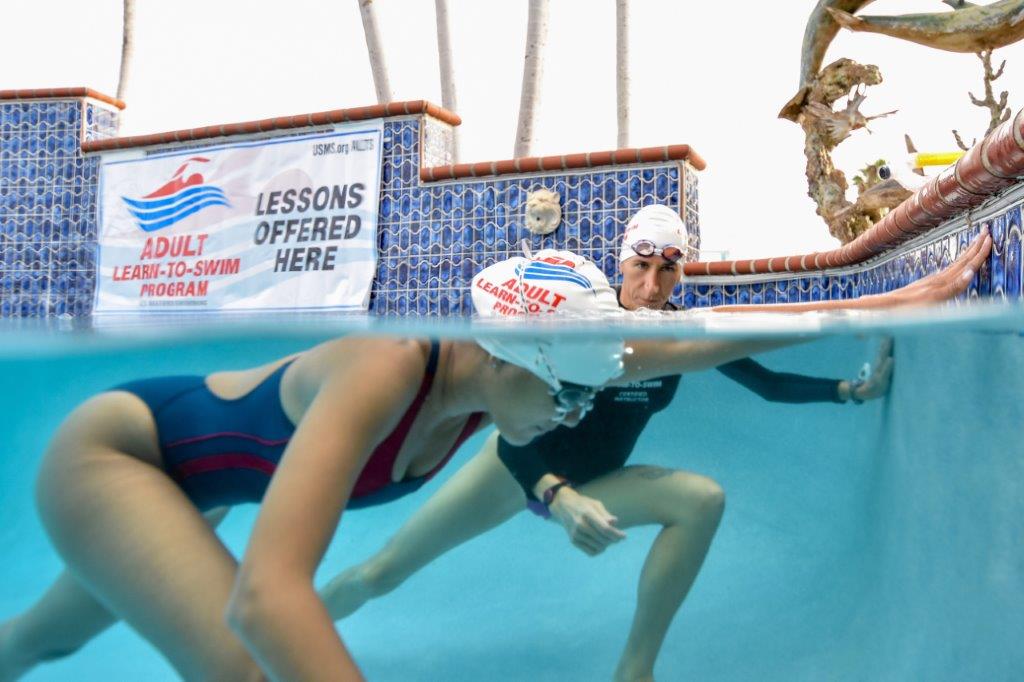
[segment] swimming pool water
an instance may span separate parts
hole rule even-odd
[[[783,405],[767,403],[714,371],[687,375],[672,406],[653,418],[630,461],[692,470],[716,478],[727,492],[726,513],[701,574],[669,633],[655,672],[660,680],[1012,680],[1024,674],[1020,637],[1024,627],[1024,447],[1021,442],[1024,345],[1017,310],[998,324],[897,325],[894,384],[888,398],[862,405]],[[630,625],[637,579],[656,528],[631,529],[627,540],[590,559],[570,546],[561,527],[525,514],[444,556],[387,597],[371,602],[338,628],[369,680],[593,680],[610,678]],[[8,331],[0,344],[0,406],[6,438],[0,468],[0,620],[27,607],[60,571],[60,563],[42,531],[31,500],[34,470],[49,435],[66,413],[86,396],[127,379],[162,373],[244,367],[310,346],[335,331],[315,325],[279,333],[208,334],[181,329],[131,338],[124,329],[98,338],[54,330]],[[70,658],[35,669],[28,680],[175,680],[173,671],[145,641],[119,624]],[[434,490],[479,448],[483,435],[469,441],[445,471],[417,494],[382,507],[347,512],[318,575],[320,581],[371,554]],[[878,337],[842,334],[758,357],[771,369],[848,379],[874,354]],[[257,507],[233,509],[219,531],[230,547],[240,553]],[[862,331],[886,322],[873,317],[857,330]]]

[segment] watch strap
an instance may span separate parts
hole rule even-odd
[[[570,485],[569,481],[564,479],[559,482],[547,488],[544,492],[542,502],[546,508],[550,506],[558,492],[564,487]]]

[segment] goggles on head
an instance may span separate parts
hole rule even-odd
[[[663,248],[658,248],[654,241],[645,239],[641,239],[629,245],[629,247],[637,256],[647,257],[659,255],[669,262],[674,263],[680,260],[683,256],[685,252],[682,248],[675,246],[667,246]]]

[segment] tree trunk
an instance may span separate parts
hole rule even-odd
[[[130,64],[133,57],[134,45],[134,0],[123,0],[123,16],[122,49],[120,68],[116,94],[117,99],[124,101],[130,72]]]
[[[373,6],[373,0],[357,0],[360,9],[364,32],[378,103],[383,104],[393,100],[382,43]]]
[[[543,50],[546,42],[548,26],[548,0],[530,0],[528,25],[519,115],[514,153],[514,157],[519,158],[529,156],[531,152],[538,99],[541,84],[543,67]]]
[[[616,0],[616,82],[617,104],[617,147],[621,149],[629,147],[630,127],[629,119],[630,99],[629,31],[629,0]]]
[[[456,112],[457,106],[451,43],[450,26],[447,0],[435,0],[439,66],[442,94],[442,106],[449,111]],[[458,127],[453,125],[451,147],[452,163],[458,163]]]

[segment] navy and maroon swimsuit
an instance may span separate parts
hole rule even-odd
[[[135,394],[148,405],[155,419],[165,470],[201,510],[261,500],[295,429],[280,404],[280,379],[292,361],[287,361],[249,393],[236,399],[220,398],[207,389],[204,376],[174,376],[139,380],[112,388]],[[414,492],[436,474],[451,458],[463,442],[476,431],[482,417],[481,412],[472,414],[444,459],[426,475],[394,483],[391,478],[395,460],[431,387],[438,362],[439,344],[432,340],[430,355],[418,393],[397,426],[374,451],[361,472],[352,492],[348,507],[353,508],[376,505]]]

